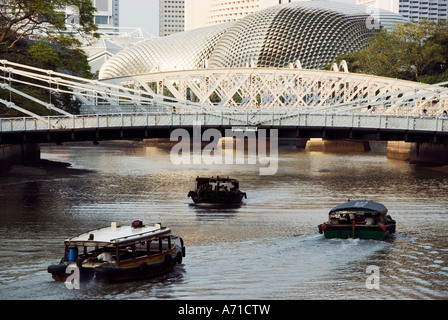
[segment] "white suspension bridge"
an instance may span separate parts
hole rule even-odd
[[[335,65],[331,71],[309,70],[298,68],[280,69],[258,68],[208,69],[185,70],[136,75],[120,78],[101,80],[92,80],[15,63],[0,59],[0,91],[9,92],[10,99],[0,99],[0,103],[23,113],[25,117],[0,118],[0,143],[17,143],[21,141],[42,141],[57,133],[62,140],[91,139],[91,135],[82,135],[83,132],[95,132],[97,139],[100,132],[107,132],[102,138],[124,137],[125,132],[141,132],[144,137],[148,137],[148,131],[178,127],[190,127],[199,123],[205,127],[227,127],[242,126],[279,128],[298,137],[316,137],[362,139],[383,139],[410,140],[423,137],[429,141],[445,143],[448,132],[448,118],[443,116],[443,110],[448,107],[448,82],[432,85],[369,75],[348,73],[345,64]],[[68,94],[81,102],[81,114],[72,114],[52,104],[51,97],[63,93]],[[43,116],[32,112],[24,105],[18,105],[12,98],[14,94],[44,106],[59,115]],[[19,89],[24,86],[45,89],[49,93],[47,101],[32,96]],[[367,112],[368,105],[375,110],[373,114]],[[420,115],[423,109],[427,109],[427,116]]]

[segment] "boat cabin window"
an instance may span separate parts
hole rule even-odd
[[[171,248],[171,237],[167,236],[153,239],[145,241],[141,241],[136,243],[118,247],[119,262],[120,261],[135,259],[142,257],[147,256],[158,254]]]
[[[205,179],[203,180],[198,180],[197,185],[197,190],[199,191],[203,190],[212,191],[235,191],[239,189],[239,183],[236,181],[228,180],[230,181],[224,180],[211,180]]]
[[[114,249],[109,247],[98,247],[76,246],[67,246],[66,251],[65,259],[70,262],[74,262],[81,261],[84,263],[92,262],[115,262],[117,258],[116,253]]]
[[[164,251],[171,249],[172,245],[170,236],[164,236],[156,238],[115,247],[104,247],[70,246],[66,245],[64,259],[65,261],[74,262],[90,263],[107,262],[113,263],[128,260],[136,259],[140,257],[158,254]]]
[[[384,215],[374,211],[336,211],[330,213],[330,224],[352,224],[354,220],[356,224],[374,225],[378,224],[382,224],[386,222]]]

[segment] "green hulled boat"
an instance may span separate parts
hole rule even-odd
[[[396,222],[387,214],[388,210],[383,204],[377,202],[364,200],[359,200],[355,201],[349,201],[341,204],[331,209],[329,213],[329,221],[319,225],[318,228],[319,232],[324,234],[325,238],[329,239],[334,238],[344,238],[342,239],[352,238],[383,240],[391,234],[395,233],[396,227]]]

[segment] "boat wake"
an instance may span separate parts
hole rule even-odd
[[[267,299],[284,298],[286,292],[295,292],[291,299],[304,299],[309,294],[303,289],[324,282],[333,283],[332,276],[345,270],[353,273],[353,265],[378,251],[388,247],[388,243],[371,240],[347,239],[348,240],[336,239],[328,241],[320,234],[294,236],[264,239],[254,239],[247,241],[215,244],[211,246],[196,246],[189,248],[189,261],[186,267],[186,282],[179,284],[188,298],[202,297],[205,289],[209,298],[224,299],[230,295],[236,299],[243,299],[249,297],[257,299]],[[270,286],[274,281],[276,286]],[[365,273],[365,269],[358,272]],[[191,282],[187,279],[196,279]]]

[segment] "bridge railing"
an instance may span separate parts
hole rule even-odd
[[[232,112],[210,113],[206,112],[186,113],[142,113],[64,116],[49,116],[38,119],[32,117],[12,118],[0,118],[0,132],[67,130],[102,128],[123,128],[130,127],[191,126],[197,124],[205,126],[270,126],[329,127],[352,128],[365,128],[411,130],[434,131],[448,132],[448,118],[436,117],[426,117],[378,114],[374,115],[360,114],[285,112],[258,112]]]

